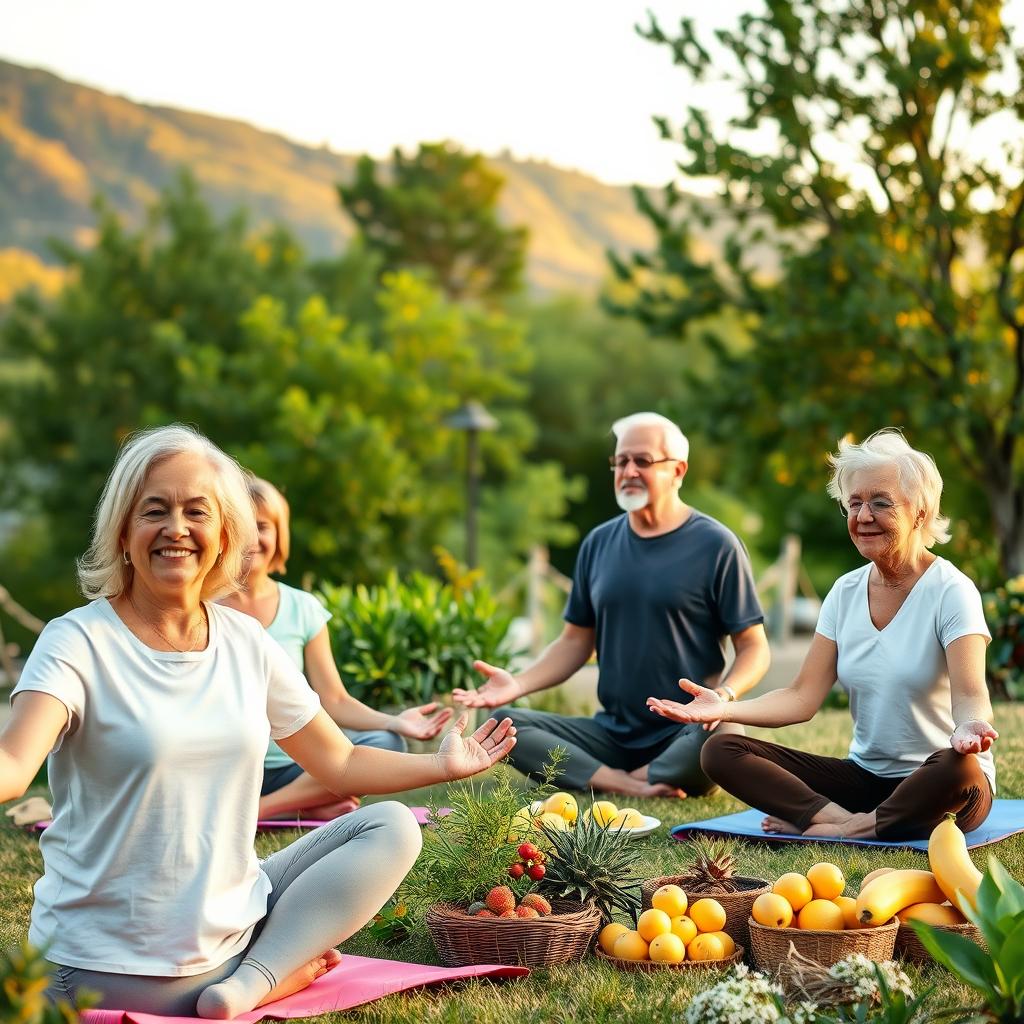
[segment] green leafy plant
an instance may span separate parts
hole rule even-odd
[[[910,922],[921,942],[936,961],[945,966],[982,995],[984,1003],[976,1020],[1006,1023],[1024,1021],[1024,887],[1009,874],[997,858],[991,857],[978,892],[976,908],[965,904],[965,914],[980,930],[988,947],[988,951],[963,936],[943,931],[920,921]]]
[[[99,1000],[91,994],[79,993],[74,1006],[63,1000],[54,1005],[46,998],[45,992],[49,984],[51,967],[42,954],[26,941],[0,954],[0,1020],[8,1024],[77,1024],[80,1012],[94,1005]]]
[[[408,907],[399,900],[392,898],[374,917],[366,929],[373,938],[385,945],[396,945],[408,938],[410,933],[408,911]]]
[[[623,829],[598,824],[591,815],[580,816],[573,828],[561,830],[542,824],[540,828],[549,845],[550,853],[546,873],[538,888],[546,895],[596,904],[606,920],[611,921],[617,910],[634,917],[640,907],[640,879],[637,869],[643,855],[642,848],[631,841],[629,834]]]
[[[433,904],[442,901],[465,906],[482,898],[496,885],[508,885],[519,897],[534,886],[530,878],[511,879],[508,868],[518,860],[517,847],[525,840],[537,841],[541,834],[534,827],[528,806],[532,799],[542,798],[553,790],[551,781],[557,774],[563,752],[557,747],[544,770],[544,783],[527,794],[518,787],[509,766],[498,764],[483,781],[469,780],[448,786],[445,808],[430,804],[431,823],[423,831],[423,849],[413,868],[396,894],[396,901],[408,907],[409,928],[418,928],[427,909]]]
[[[992,635],[992,641],[987,650],[987,675],[990,688],[995,696],[1006,699],[1019,699],[1024,693],[1024,574],[1009,580],[1002,586],[984,595],[983,602],[986,619]]]
[[[328,625],[335,657],[346,686],[359,699],[377,707],[425,703],[456,688],[471,688],[478,677],[471,665],[476,658],[501,663],[518,652],[507,650],[506,639],[512,615],[501,607],[486,586],[478,582],[468,588],[416,573],[402,581],[393,570],[379,587],[321,585],[319,596],[333,617]]]

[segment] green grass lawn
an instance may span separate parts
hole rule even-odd
[[[717,975],[706,971],[667,972],[655,974],[624,973],[589,959],[580,964],[534,973],[526,979],[502,983],[476,982],[391,996],[357,1010],[316,1018],[325,1022],[346,1020],[373,1022],[490,1022],[509,1024],[582,1018],[590,1024],[606,1021],[676,1021],[691,995],[710,986]],[[830,860],[843,868],[853,895],[863,875],[880,866],[927,867],[925,856],[914,851],[890,851],[830,844],[751,844],[736,844],[740,873],[772,880],[787,870],[803,871],[819,860]],[[0,868],[4,896],[0,903],[0,944],[6,946],[26,936],[32,886],[42,869],[35,837],[6,827],[0,832]],[[662,827],[650,837],[635,840],[643,845],[648,876],[674,873],[683,866],[682,845],[669,840],[668,829],[677,822],[701,819],[742,809],[738,802],[724,795],[683,801],[653,800],[636,802],[639,809],[662,820]],[[1024,707],[1005,705],[997,708],[996,723],[1001,735],[996,748],[1000,797],[1024,797]],[[773,732],[750,730],[754,734],[825,754],[844,755],[849,741],[850,721],[846,711],[822,711],[813,722]],[[438,962],[428,939],[415,938],[395,947],[381,948],[362,932],[343,945],[342,952],[424,963]],[[972,1000],[971,992],[939,968],[918,969],[906,968],[918,990],[935,985],[934,1007],[964,1005]],[[994,852],[1014,876],[1024,880],[1024,839],[1017,837],[977,852],[974,861],[983,868],[988,854]],[[264,856],[293,840],[294,833],[259,836],[256,848]],[[443,802],[443,793],[418,792],[403,797],[410,805],[422,804],[429,795]]]

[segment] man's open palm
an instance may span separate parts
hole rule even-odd
[[[453,689],[452,694],[454,700],[465,707],[486,708],[500,707],[511,703],[523,695],[521,686],[508,671],[478,660],[473,662],[473,667],[486,677],[486,681],[476,690]]]

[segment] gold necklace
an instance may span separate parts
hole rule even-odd
[[[191,643],[193,637],[202,624],[206,615],[205,610],[201,604],[202,613],[199,620],[189,632],[187,639],[190,646],[184,649],[179,647],[170,640],[157,625],[144,617],[138,609],[130,595],[128,595],[128,601],[137,617],[142,623],[150,628],[169,646],[178,653],[194,653],[195,645]]]

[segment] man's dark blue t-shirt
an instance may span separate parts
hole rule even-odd
[[[595,629],[599,670],[598,697],[604,709],[595,717],[626,747],[637,748],[664,739],[680,727],[653,714],[645,704],[649,695],[687,703],[691,698],[678,688],[677,679],[685,677],[701,684],[724,669],[726,636],[763,621],[747,551],[731,530],[709,516],[694,510],[679,528],[657,537],[639,537],[631,528],[626,513],[594,529],[581,544],[564,619],[573,625]]]

